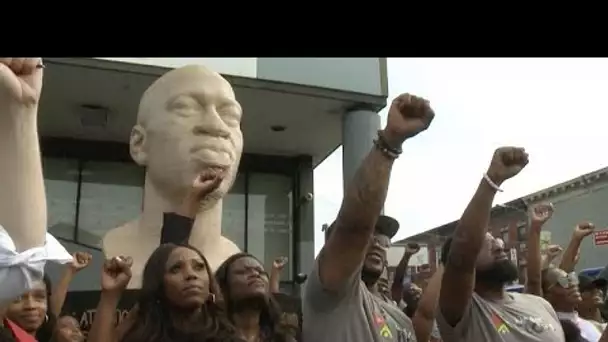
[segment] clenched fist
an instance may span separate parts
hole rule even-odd
[[[103,266],[101,278],[101,283],[102,291],[107,292],[120,292],[124,290],[132,277],[131,268],[133,261],[131,257],[119,257],[121,256],[106,260]]]
[[[0,58],[0,105],[9,104],[25,106],[33,106],[37,105],[39,100],[42,86],[43,71],[41,58]]]
[[[532,227],[539,230],[542,226],[545,223],[552,217],[554,210],[554,206],[550,203],[544,203],[542,204],[538,204],[531,208],[529,216],[532,222]]]
[[[203,200],[220,186],[226,175],[226,171],[222,169],[209,169],[204,171],[195,178],[190,189],[189,190],[183,200],[180,207],[178,208],[177,213],[183,216],[194,218],[198,211]]]
[[[73,272],[77,272],[87,267],[92,259],[92,255],[86,252],[76,252],[73,256],[73,261],[71,262],[69,266],[70,268]]]
[[[501,147],[495,151],[490,165],[487,174],[494,183],[499,186],[506,180],[511,178],[519,173],[528,163],[528,155],[523,148],[513,147]]]
[[[415,136],[429,127],[435,115],[428,101],[422,98],[408,94],[402,94],[394,99],[389,110],[386,128],[384,130],[385,140],[394,147],[398,147],[407,139]]]
[[[594,232],[595,228],[594,224],[590,222],[580,222],[575,228],[573,234],[573,238],[577,239],[581,239],[581,240],[590,235]]]

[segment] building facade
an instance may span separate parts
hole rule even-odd
[[[241,126],[244,137],[244,150],[236,183],[224,200],[222,232],[242,249],[256,255],[269,267],[273,259],[285,255],[291,260],[282,275],[286,289],[292,288],[295,274],[309,271],[314,260],[314,209],[313,168],[343,143],[344,179],[348,180],[369,149],[379,125],[378,111],[386,105],[387,87],[386,60],[382,58],[50,58],[45,60],[45,82],[39,112],[39,128],[48,205],[49,231],[59,239],[70,252],[86,251],[94,255],[92,264],[74,279],[69,289],[79,291],[98,290],[103,256],[100,249],[100,238],[109,230],[137,217],[142,209],[145,170],[131,161],[128,145],[129,134],[135,122],[139,100],[145,89],[157,78],[172,68],[190,64],[202,64],[221,73],[232,85],[244,112]],[[51,265],[47,273],[56,281],[61,271],[60,267]]]
[[[608,227],[608,213],[605,208],[608,201],[608,168],[603,168],[509,202],[493,206],[489,229],[495,237],[501,238],[505,243],[506,248],[510,251],[511,259],[518,265],[520,276],[519,282],[523,284],[525,280],[527,251],[527,238],[529,222],[527,210],[532,206],[539,203],[553,203],[555,210],[553,217],[546,223],[541,234],[541,249],[551,244],[558,244],[565,249],[568,245],[575,227],[579,222],[588,221],[594,223],[596,227],[595,233],[584,240],[581,246],[580,259],[576,267],[576,272],[587,268],[604,267],[608,262]],[[428,245],[428,257],[432,268],[440,257],[441,243],[437,243],[454,233],[458,220],[405,239],[395,244],[401,244],[412,241]]]

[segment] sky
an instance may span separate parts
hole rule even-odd
[[[420,59],[388,58],[389,102],[400,93],[408,92],[428,99],[436,114],[435,119],[429,129],[404,144],[403,153],[393,168],[388,196],[385,205],[385,214],[396,218],[401,224],[400,230],[393,240],[399,240],[458,219],[469,201],[490,161],[493,151],[500,146],[523,146],[529,154],[530,162],[523,172],[503,184],[504,192],[498,194],[495,204],[507,202],[595,170],[608,166],[605,133],[608,128],[608,59],[443,59]],[[322,224],[333,222],[342,201],[342,149],[339,148],[314,170],[315,210],[315,254],[319,251],[323,243]],[[380,113],[384,128],[388,107]]]

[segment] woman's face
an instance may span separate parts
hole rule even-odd
[[[267,295],[269,290],[269,280],[268,275],[259,261],[251,257],[245,256],[234,261],[230,266],[228,272],[228,281],[230,288],[230,293],[233,300],[239,300]]]
[[[58,319],[55,333],[57,342],[80,342],[84,341],[84,335],[80,329],[78,321],[74,317],[68,316],[63,316]]]
[[[209,285],[210,280],[208,270],[205,262],[196,251],[185,247],[177,247],[170,254],[166,264],[164,279],[165,294],[169,302],[173,305],[181,309],[198,309],[204,304],[210,294]]]
[[[47,310],[47,295],[45,283],[41,281],[36,283],[31,291],[25,293],[10,304],[6,313],[7,317],[13,321],[23,329],[29,333],[34,333],[42,325],[46,318]]]

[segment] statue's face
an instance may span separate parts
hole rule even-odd
[[[237,173],[243,146],[243,137],[240,128],[242,110],[229,83],[218,74],[200,67],[185,67],[171,72],[163,77],[171,75],[161,82],[145,99],[147,111],[146,127],[141,127],[145,137],[141,143],[144,157],[135,160],[147,167],[148,178],[163,196],[170,196],[178,201],[196,178],[204,169],[225,169],[227,173],[222,184],[211,197],[220,198],[228,192],[233,183]],[[131,144],[133,149],[134,140],[132,135]]]

